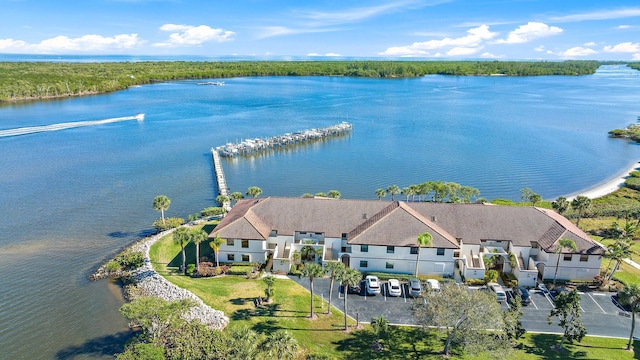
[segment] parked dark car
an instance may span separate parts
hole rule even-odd
[[[360,285],[350,285],[348,288],[348,293],[351,294],[356,294],[360,295],[361,293],[361,289]]]
[[[521,300],[521,304],[525,306],[529,305],[531,302],[531,298],[528,290],[525,288],[521,286],[514,286],[512,290],[513,296],[519,296]]]
[[[566,288],[562,287],[556,287],[549,291],[550,296],[553,298],[554,298],[560,294],[563,293],[568,293],[571,291]]]

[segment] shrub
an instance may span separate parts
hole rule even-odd
[[[499,275],[497,270],[491,269],[492,270],[487,270],[485,273],[484,280],[487,282],[493,282],[497,281]]]
[[[252,267],[254,266],[241,265],[243,266],[231,266],[227,272],[227,274],[232,275],[247,275],[247,274],[252,272],[254,268]]]
[[[217,267],[211,262],[201,262],[199,265],[198,273],[200,276],[207,277],[217,276],[219,275],[226,274],[229,268],[229,266],[221,266]]]
[[[203,209],[200,214],[202,217],[206,217],[223,214],[223,209],[220,207],[208,207],[204,209]]]
[[[186,268],[186,273],[188,276],[192,276],[194,274],[195,270],[195,264],[188,264]]]
[[[119,263],[123,268],[127,268],[131,269],[136,268],[142,266],[144,260],[144,256],[141,251],[137,251],[125,250],[116,256],[115,261]]]
[[[498,198],[491,201],[491,203],[498,205],[506,205],[513,206],[517,204],[513,201],[508,199],[502,199]]]
[[[174,228],[176,228],[184,224],[185,222],[186,221],[182,218],[173,217],[169,218],[165,218],[165,223],[163,223],[161,219],[157,220],[153,222],[153,227],[159,231],[161,232],[167,230]]]
[[[486,283],[487,282],[483,279],[467,279],[465,283],[470,286],[476,286],[485,285]]]
[[[640,177],[640,171],[634,170],[636,171],[632,171],[629,175],[632,177]]]
[[[512,287],[517,286],[518,282],[515,276],[516,275],[514,275],[510,273],[502,273],[501,276],[502,279],[504,284],[508,287]]]
[[[115,260],[112,260],[105,264],[105,269],[109,272],[114,272],[120,270],[121,270],[121,266],[119,262]]]
[[[302,271],[298,270],[297,266],[292,264],[290,267],[290,269],[289,274],[294,275],[300,275]]]
[[[625,186],[635,190],[640,190],[640,177],[637,177],[634,176],[627,178],[625,182]]]

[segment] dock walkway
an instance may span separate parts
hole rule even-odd
[[[214,168],[214,176],[216,180],[218,189],[218,194],[223,195],[228,197],[230,195],[223,169],[221,165],[219,153],[213,148],[211,149]],[[230,201],[224,202],[226,203],[221,204],[223,208],[228,209],[230,206]]]

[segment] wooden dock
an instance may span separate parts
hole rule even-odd
[[[218,195],[223,195],[229,197],[230,193],[229,190],[221,163],[219,154],[217,150],[213,148],[211,148],[212,157],[213,161],[214,169],[214,178],[216,179],[218,191]],[[220,205],[224,208],[229,209],[230,207],[230,200]]]

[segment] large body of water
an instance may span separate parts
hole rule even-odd
[[[127,324],[117,311],[122,302],[118,288],[105,281],[90,284],[85,277],[104,258],[149,231],[151,223],[160,216],[151,207],[154,196],[164,194],[173,199],[167,215],[184,217],[214,204],[215,192],[209,148],[250,137],[264,137],[348,121],[354,125],[352,135],[267,156],[222,161],[231,190],[245,192],[248,186],[261,186],[264,196],[296,196],[338,189],[344,198],[376,199],[375,190],[395,184],[401,187],[430,180],[452,181],[480,188],[481,197],[519,199],[521,189],[528,186],[547,199],[583,190],[606,180],[640,159],[640,147],[627,141],[608,138],[607,131],[634,122],[640,113],[640,73],[621,66],[604,66],[593,76],[571,77],[454,77],[436,76],[390,80],[335,77],[277,77],[225,79],[226,86],[197,86],[195,82],[171,82],[139,87],[111,94],[0,106],[0,129],[119,117],[146,113],[144,122],[129,121],[0,139],[0,358],[86,358],[109,357],[127,337]]]

